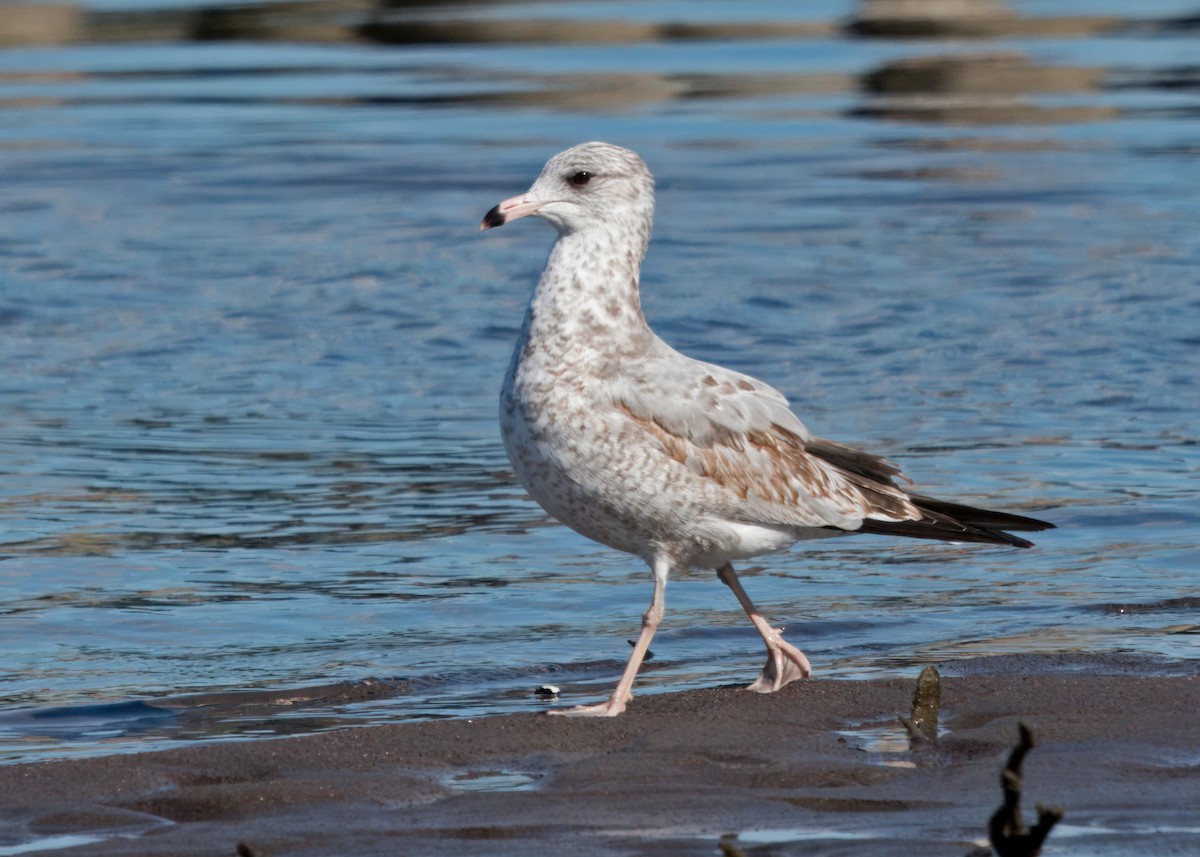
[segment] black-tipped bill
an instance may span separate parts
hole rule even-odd
[[[507,219],[500,209],[500,205],[498,204],[488,211],[484,217],[481,224],[481,230],[498,227],[504,225]]]
[[[535,214],[542,207],[543,203],[530,199],[527,193],[503,201],[489,211],[484,217],[480,229],[484,230],[500,226],[517,219]]]

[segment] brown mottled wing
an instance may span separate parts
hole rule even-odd
[[[614,391],[614,404],[670,457],[699,477],[721,486],[732,494],[725,514],[743,522],[800,527],[833,527],[855,531],[868,517],[888,521],[919,520],[922,514],[890,478],[899,472],[881,459],[860,453],[862,466],[853,466],[849,448],[837,446],[848,467],[809,452],[809,433],[789,409],[786,399],[772,388],[746,375],[672,354],[669,359],[645,362],[639,373],[622,377]]]
[[[750,377],[671,352],[665,359],[644,361],[640,372],[623,376],[612,392],[615,406],[666,454],[697,476],[729,491],[730,502],[725,511],[733,521],[801,527],[828,527],[861,532],[950,541],[992,543],[1028,547],[1031,543],[1004,530],[1035,531],[1054,527],[1045,521],[952,503],[909,493],[897,484],[898,479],[908,482],[897,466],[886,459],[828,440],[811,437],[778,391]]]

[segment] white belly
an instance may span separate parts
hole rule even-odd
[[[732,561],[784,549],[807,535],[790,527],[754,524],[730,520],[716,513],[716,496],[723,490],[670,459],[664,450],[614,410],[607,412],[586,408],[564,396],[551,407],[521,403],[507,388],[501,397],[500,422],[505,445],[514,470],[528,493],[555,519],[592,540],[648,560],[655,554],[667,554],[676,565],[715,568]]]

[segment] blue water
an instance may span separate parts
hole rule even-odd
[[[1088,651],[1196,657],[1200,457],[1200,86],[1197,29],[1163,24],[1195,10],[1187,3],[1140,3],[1140,26],[1103,34],[975,40],[860,39],[841,31],[854,3],[552,4],[441,10],[436,16],[824,23],[810,35],[584,44],[309,44],[288,40],[81,42],[0,49],[0,760],[115,752],[231,734],[273,734],[425,716],[459,716],[545,708],[531,690],[552,681],[570,703],[599,698],[612,688],[651,593],[645,567],[553,525],[514,482],[495,427],[496,395],[518,324],[553,234],[534,221],[480,235],[478,220],[497,201],[526,189],[548,156],[583,139],[604,139],[638,149],[658,178],[659,214],[644,277],[644,309],[657,331],[683,351],[766,379],[788,395],[811,431],[893,457],[927,493],[1044,517],[1056,523],[1033,551],[862,538],[828,541],[755,562],[743,576],[749,593],[827,677],[904,672],[930,662],[986,653]],[[726,589],[707,572],[674,581],[642,693],[748,680],[762,667],[759,639]],[[961,91],[873,94],[866,76],[892,63],[935,56],[974,57],[986,70]],[[343,681],[354,691],[327,699],[189,721],[180,713],[228,691],[295,691]],[[1045,1],[1009,4],[1030,15],[1095,15],[1094,4]],[[1025,83],[987,85],[986,56],[1004,55]]]

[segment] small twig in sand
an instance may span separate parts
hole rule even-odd
[[[725,834],[720,839],[718,844],[722,857],[746,857],[745,853],[735,844],[738,838],[738,834]]]
[[[654,655],[652,651],[647,650],[644,655],[643,662],[648,661],[653,659]],[[636,648],[636,642],[633,640],[627,640],[627,643],[632,647]]]
[[[1062,808],[1048,808],[1037,804],[1038,822],[1031,828],[1026,828],[1023,821],[1020,806],[1022,783],[1020,770],[1024,757],[1035,745],[1034,735],[1030,727],[1023,723],[1018,723],[1019,741],[1013,750],[1001,775],[1001,784],[1004,796],[1002,805],[991,818],[989,824],[989,839],[999,857],[1035,857],[1040,853],[1043,843],[1053,827],[1063,816]]]
[[[916,688],[914,692],[910,717],[899,716],[899,720],[909,734],[910,745],[914,747],[923,743],[935,743],[938,735],[938,723],[941,693],[940,676],[936,666],[931,665],[924,668],[919,675]]]

